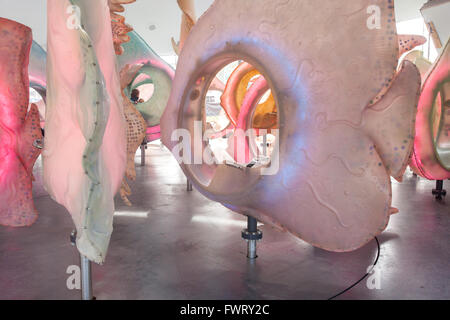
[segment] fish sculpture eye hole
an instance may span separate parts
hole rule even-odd
[[[207,161],[201,167],[193,166],[189,169],[197,172],[191,172],[201,184],[208,185],[211,180],[218,165],[227,165],[232,163],[238,167],[256,168],[260,166],[269,166],[275,145],[278,141],[278,133],[279,123],[276,100],[270,79],[266,79],[260,71],[244,60],[226,58],[219,62],[215,61],[206,64],[193,79],[191,87],[185,89],[184,110],[186,116],[181,118],[181,127],[192,129],[195,121],[201,125],[203,141],[203,150],[207,149],[212,156],[213,161]],[[236,82],[236,73],[243,77]],[[240,71],[239,67],[245,67],[244,72]],[[237,139],[242,139],[238,143]]]

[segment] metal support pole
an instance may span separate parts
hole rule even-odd
[[[247,257],[250,259],[256,259],[257,257],[256,247],[257,241],[262,239],[262,233],[257,227],[257,221],[254,217],[248,216],[247,225],[247,229],[244,229],[241,234],[243,239],[247,240]]]
[[[144,143],[142,143],[140,147],[141,151],[141,166],[145,166],[145,154],[146,144]]]
[[[263,137],[263,155],[266,156],[267,156],[267,134],[264,134]]]
[[[191,192],[189,191],[193,191],[193,188],[192,184],[188,178],[186,178],[187,190],[187,191]]]
[[[88,258],[81,254],[80,254],[81,276],[81,292],[82,300],[92,300],[94,299],[93,295],[92,282],[92,273],[91,262]]]
[[[442,198],[446,196],[446,191],[447,190],[443,189],[443,180],[436,180],[436,189],[434,189],[432,190],[432,194],[436,196],[434,197],[438,200],[442,200]]]
[[[86,257],[80,253],[80,257],[81,287],[81,300],[95,300],[95,297],[93,296],[92,281],[92,262]],[[71,232],[70,238],[71,244],[75,246],[76,242],[76,237],[77,233],[75,230]]]

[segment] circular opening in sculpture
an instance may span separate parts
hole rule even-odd
[[[177,147],[183,145],[181,156],[187,176],[199,187],[208,190],[220,190],[220,194],[240,194],[257,182],[261,177],[274,168],[278,168],[279,132],[279,121],[277,103],[277,92],[263,65],[261,65],[249,55],[242,60],[234,53],[222,53],[213,57],[197,69],[191,76],[183,94],[182,113],[179,118],[179,128],[185,131]],[[211,123],[210,111],[208,107],[211,91],[219,91],[220,99],[220,108],[215,112],[221,117],[226,117],[227,121],[216,127],[218,120],[214,118],[215,124]],[[230,184],[235,187],[229,189]],[[225,127],[226,122],[230,123]]]
[[[130,98],[131,101],[136,104],[139,103],[144,103],[150,100],[154,93],[155,88],[152,80],[150,76],[144,73],[141,73],[135,78],[131,84]]]

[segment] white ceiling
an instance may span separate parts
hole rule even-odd
[[[173,51],[171,45],[171,36],[178,40],[179,34],[179,27],[181,19],[181,13],[175,0],[137,0],[135,3],[126,5],[126,11],[125,16],[128,23],[132,25],[135,29],[150,45],[153,49],[161,55],[172,55]],[[33,29],[33,35],[35,40],[45,48],[46,42],[46,0],[0,0],[1,16],[7,18],[12,19],[27,25]],[[421,17],[419,9],[427,0],[395,0],[397,21],[403,21]],[[198,15],[204,12],[214,0],[195,0]],[[155,26],[155,30],[151,30],[150,26]]]

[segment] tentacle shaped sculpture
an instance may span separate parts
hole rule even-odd
[[[223,94],[221,98],[221,104],[233,124],[236,125],[238,120],[240,109],[252,80],[261,74],[250,63],[243,62],[235,69],[228,80]],[[266,101],[258,104],[254,113],[253,123],[253,127],[256,128],[266,129],[273,128],[277,125],[277,109],[273,95],[270,92],[270,94]]]
[[[140,68],[136,75],[124,90],[126,96],[130,97],[132,90],[137,88],[141,85],[147,83],[152,83],[154,87],[153,94],[147,101],[135,105],[146,121],[148,126],[147,133],[147,140],[152,141],[160,138],[160,119],[167,104],[172,86],[172,81],[176,72],[168,64],[153,51],[150,47],[134,30],[127,34],[130,38],[129,42],[123,44],[124,53],[118,57],[119,68],[122,69],[127,65],[134,66],[140,65]],[[142,82],[137,78],[142,76],[150,78]]]
[[[399,51],[396,32],[393,1],[371,0],[339,1],[330,0],[314,1],[265,0],[253,1],[230,0],[215,2],[199,20],[189,36],[181,53],[170,99],[162,120],[162,141],[178,157],[183,156],[182,169],[201,193],[237,212],[255,217],[259,220],[285,229],[315,246],[332,251],[349,251],[359,248],[385,229],[391,214],[398,210],[391,207],[391,187],[390,176],[401,179],[412,149],[420,76],[414,64],[405,62],[400,72],[396,74]],[[278,107],[278,141],[275,145],[270,164],[264,167],[253,167],[192,161],[188,155],[208,155],[208,144],[197,141],[194,134],[195,121],[203,121],[203,97],[216,72],[229,63],[238,60],[245,60],[258,69],[268,82]],[[375,16],[367,12],[377,13],[382,28],[370,27]],[[373,99],[387,86],[386,92],[375,104]],[[189,130],[190,139],[180,133],[177,129]],[[336,34],[353,34],[352,38],[344,39]],[[192,145],[182,144],[188,139]]]
[[[422,87],[422,92],[420,96],[416,124],[416,133],[414,145],[414,151],[411,166],[415,172],[424,177],[431,180],[444,180],[450,178],[450,74],[450,41],[448,41],[440,56],[431,68]]]
[[[47,4],[48,28],[47,95],[47,104],[45,130],[46,134],[43,154],[44,184],[51,197],[60,204],[64,205],[71,215],[77,230],[77,247],[82,255],[97,263],[102,263],[105,258],[111,234],[114,209],[114,195],[118,190],[124,175],[126,163],[126,154],[125,123],[120,95],[120,86],[113,44],[109,8],[106,0],[91,1],[85,0],[49,0]],[[81,15],[81,26],[73,28],[66,27],[67,16],[66,9],[71,5],[79,6]]]
[[[28,111],[29,91],[28,69],[30,50],[32,43],[32,32],[30,28],[11,20],[0,18],[0,149],[0,224],[13,227],[28,226],[32,225],[39,215],[34,206],[32,195],[32,170],[35,162],[40,153],[39,144],[36,143],[42,138],[39,124],[39,115],[36,105],[32,104]]]

